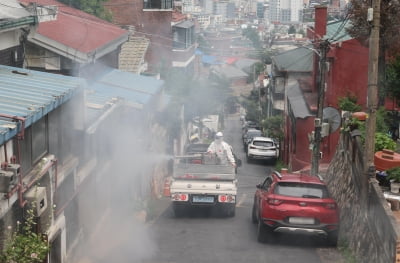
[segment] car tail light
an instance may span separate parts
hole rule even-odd
[[[256,149],[256,147],[252,146],[248,147],[251,149]]]
[[[198,159],[194,159],[190,162],[193,164],[202,164],[202,160]]]
[[[221,203],[234,203],[235,201],[235,196],[231,195],[219,195],[218,197],[218,201]]]
[[[324,205],[326,206],[325,207],[328,209],[330,209],[335,210],[337,207],[335,203],[328,203]]]
[[[187,201],[188,199],[188,194],[173,194],[172,197],[173,200],[176,201]]]
[[[268,204],[273,205],[279,205],[283,203],[283,200],[276,199],[270,198],[271,199],[267,199],[268,203]]]

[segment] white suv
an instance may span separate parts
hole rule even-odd
[[[275,164],[277,160],[278,156],[278,151],[277,146],[272,138],[264,137],[255,137],[248,143],[247,154],[247,162],[251,162],[253,160],[267,160],[272,161],[274,165]]]

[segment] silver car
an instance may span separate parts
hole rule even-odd
[[[264,137],[255,137],[248,143],[247,154],[247,162],[251,162],[253,160],[266,160],[270,161],[274,164],[276,163],[278,156],[278,151],[277,146],[272,138]]]

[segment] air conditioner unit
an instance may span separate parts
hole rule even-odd
[[[14,173],[15,177],[17,177],[20,172],[20,165],[18,164],[11,164],[9,162],[5,168],[6,171],[10,171]]]
[[[29,202],[29,206],[33,209],[36,216],[39,216],[46,210],[47,206],[47,200],[46,187],[32,187],[29,191],[25,193],[25,199]]]
[[[3,193],[7,193],[11,190],[12,186],[16,184],[17,180],[17,178],[13,172],[12,171],[0,170],[0,192]]]

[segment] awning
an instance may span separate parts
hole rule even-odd
[[[288,86],[287,93],[288,101],[293,113],[294,117],[303,119],[310,116],[314,116],[315,115],[311,113],[308,108],[305,100],[297,82],[295,84]]]

